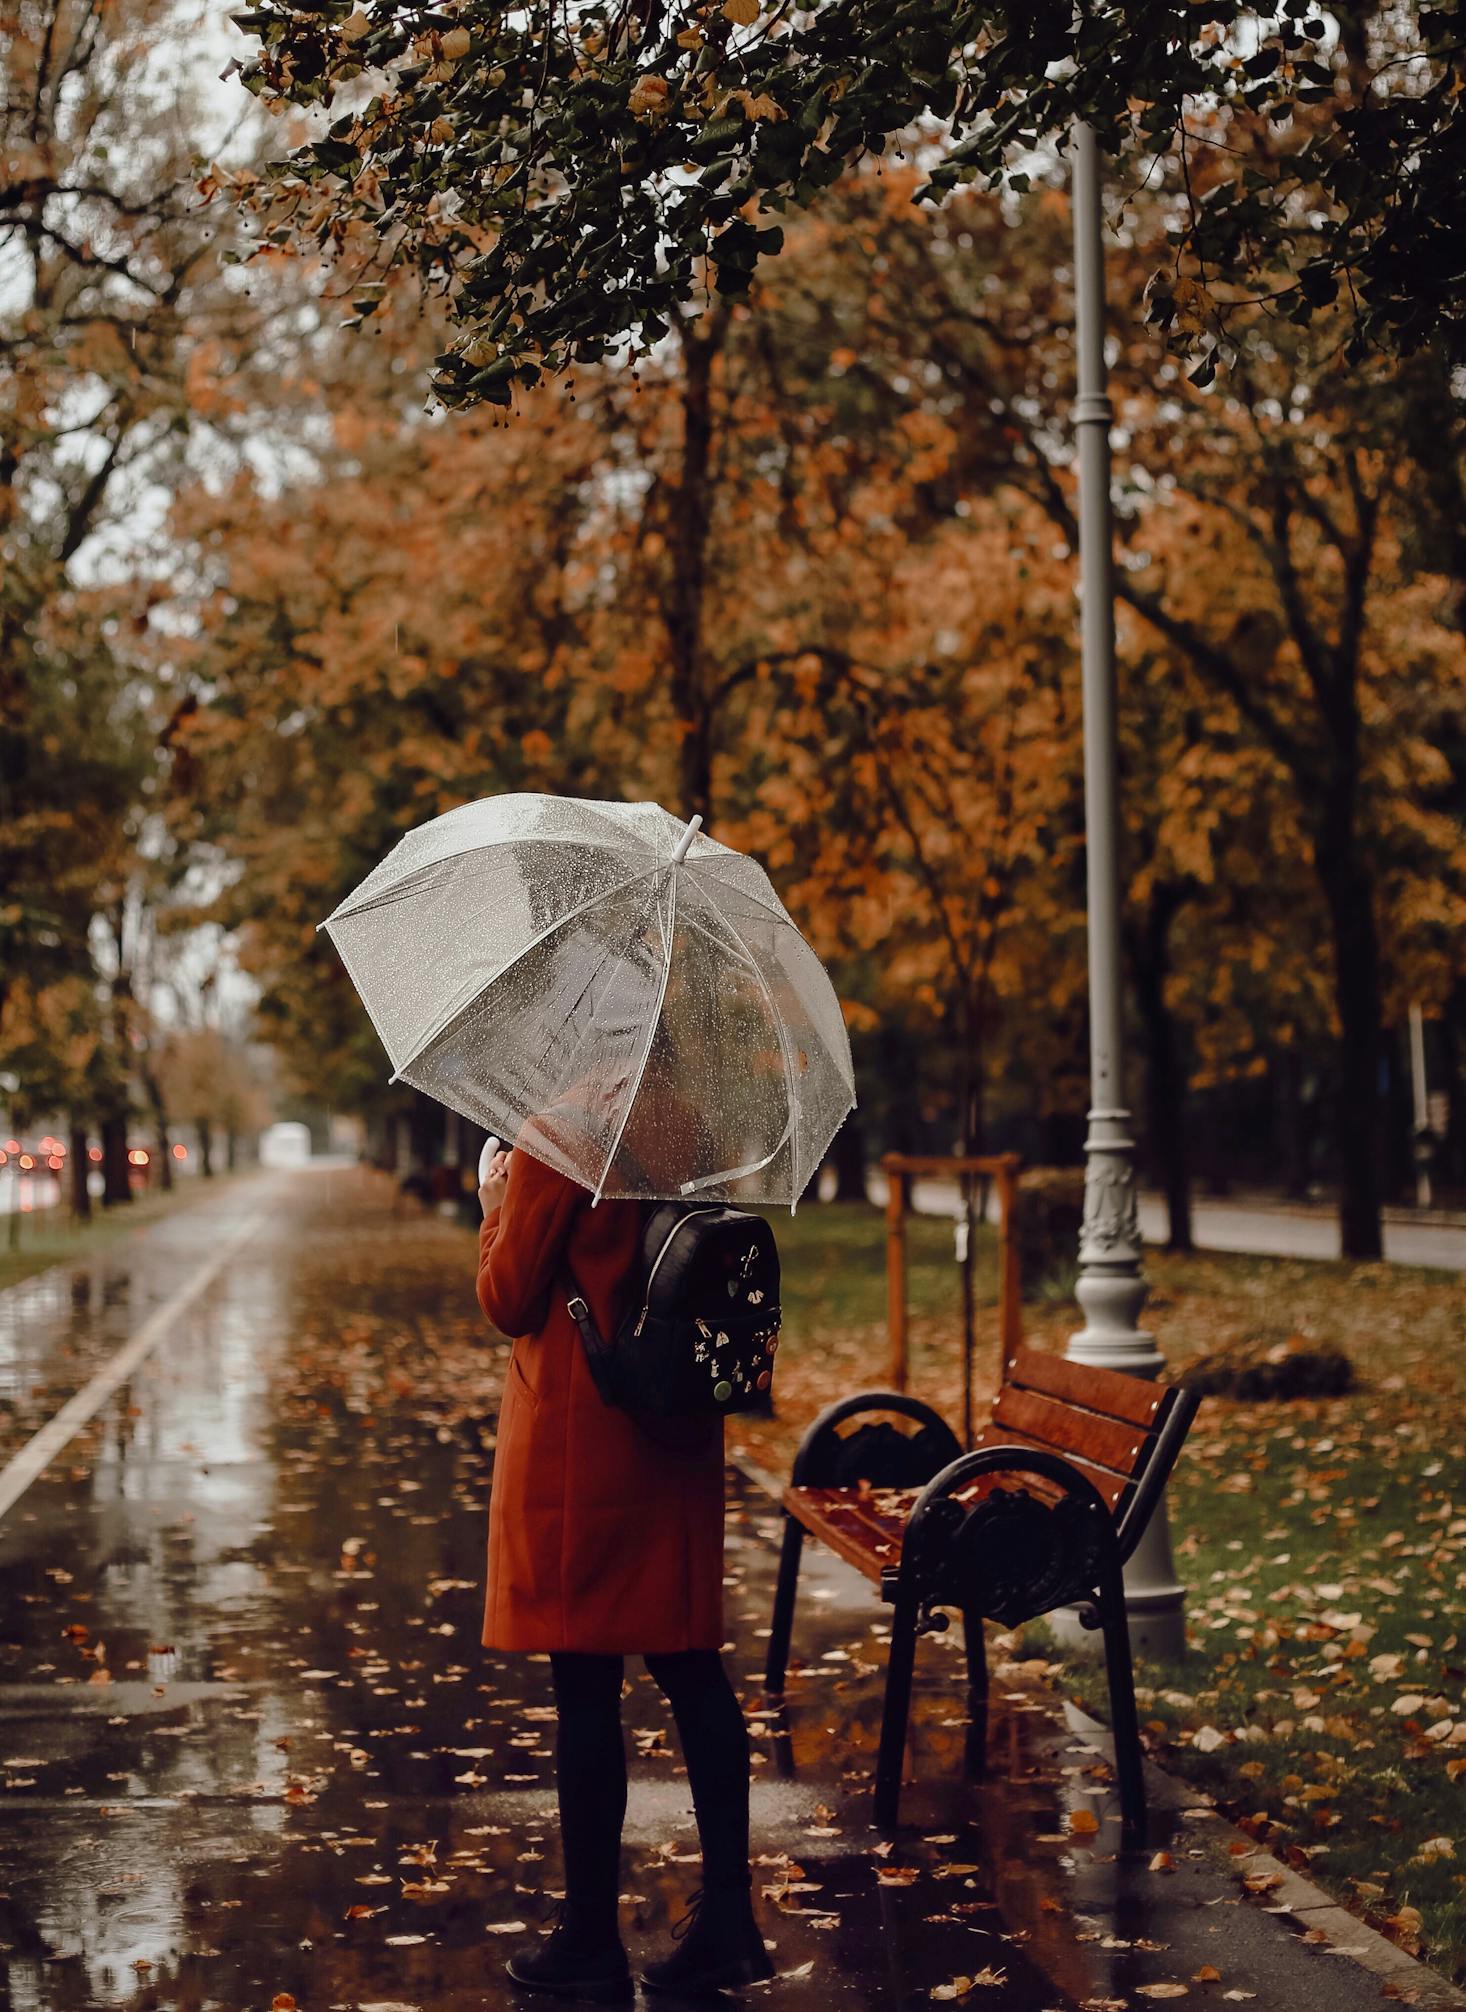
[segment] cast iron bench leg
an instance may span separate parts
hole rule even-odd
[[[1117,1558],[1110,1558],[1105,1565],[1098,1591],[1098,1604],[1104,1643],[1116,1771],[1124,1833],[1134,1841],[1143,1831],[1146,1818],[1146,1802],[1123,1579]]]
[[[898,1596],[893,1615],[880,1740],[877,1759],[874,1814],[878,1827],[891,1831],[897,1824],[917,1638],[918,1609],[915,1601]]]
[[[767,1656],[765,1681],[767,1692],[781,1695],[784,1685],[805,1530],[795,1517],[786,1513]]]
[[[983,1615],[979,1609],[963,1607],[964,1644],[968,1681],[969,1727],[965,1748],[965,1764],[969,1776],[980,1776],[985,1771],[986,1759],[988,1707],[988,1671],[985,1647]]]

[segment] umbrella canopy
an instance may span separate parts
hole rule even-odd
[[[325,922],[393,1063],[394,1080],[403,1080],[566,1173],[595,1194],[795,1204],[855,1100],[848,1033],[829,977],[783,907],[762,867],[655,806],[515,793],[464,805],[407,834]]]

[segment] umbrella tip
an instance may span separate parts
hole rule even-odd
[[[704,822],[700,813],[694,815],[688,823],[674,854],[672,864],[679,864],[684,860],[696,835]]]

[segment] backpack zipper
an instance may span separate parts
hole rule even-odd
[[[701,1215],[720,1212],[722,1204],[712,1207],[690,1211],[675,1222],[667,1234],[648,1275],[644,1302],[633,1335],[639,1336],[649,1313],[649,1305],[655,1278],[662,1262],[674,1238],[687,1223]]]

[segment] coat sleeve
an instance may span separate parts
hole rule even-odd
[[[585,1191],[565,1176],[520,1150],[510,1158],[508,1184],[504,1204],[484,1218],[480,1233],[477,1297],[484,1314],[503,1333],[512,1337],[536,1333],[547,1318],[548,1300],[577,1209],[587,1198]]]

